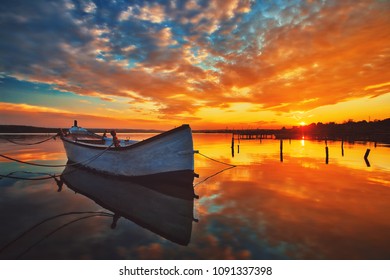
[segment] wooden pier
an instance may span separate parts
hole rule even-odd
[[[291,145],[291,138],[289,138],[287,134],[281,134],[279,130],[258,130],[248,130],[232,131],[231,149],[232,157],[234,157],[235,153],[235,140],[239,141],[238,142],[237,147],[237,153],[240,154],[240,140],[260,139],[260,144],[262,139],[270,139],[279,140],[280,146],[280,162],[284,162],[283,153],[283,140],[288,139]],[[326,136],[323,140],[325,144],[325,164],[329,164],[329,152],[328,139]],[[365,153],[364,158],[367,167],[371,167],[368,157],[371,150],[368,148]],[[341,153],[344,158],[344,138],[341,141]],[[377,146],[376,142],[374,142],[375,149]]]
[[[255,129],[249,129],[251,130],[237,130],[233,131],[233,139],[234,137],[238,140],[242,139],[243,140],[262,139],[275,139],[280,131],[278,130]]]

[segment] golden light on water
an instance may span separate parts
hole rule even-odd
[[[328,141],[329,153],[329,164],[325,164],[325,142],[303,139],[283,140],[283,163],[280,159],[280,140],[268,139],[236,140],[232,151],[231,144],[232,134],[194,133],[193,137],[195,149],[217,161],[195,154],[195,172],[201,176],[194,179],[195,193],[200,197],[194,201],[194,217],[199,218],[199,222],[193,224],[191,242],[188,247],[178,247],[154,233],[132,224],[130,228],[123,217],[114,233],[109,227],[109,222],[95,219],[75,224],[69,231],[79,230],[88,236],[97,236],[111,242],[101,242],[107,251],[116,256],[109,248],[121,246],[127,249],[121,251],[120,258],[144,259],[156,256],[160,258],[175,259],[195,258],[200,259],[257,259],[263,257],[264,248],[275,253],[267,257],[271,259],[381,259],[388,256],[387,248],[389,227],[385,221],[389,220],[389,170],[390,150],[386,147],[369,143],[355,143],[345,142],[343,155],[339,141]],[[29,212],[29,219],[41,220],[43,216],[78,209],[102,209],[94,201],[80,194],[75,195],[64,186],[60,194],[55,180],[36,181],[32,183],[28,181],[2,180],[1,196],[3,201],[0,206],[6,220],[17,227],[16,235],[24,226],[22,213]],[[0,139],[0,152],[6,154],[13,149],[12,157],[34,162],[66,164],[66,157],[61,141],[51,141],[38,145],[33,149],[18,146]],[[69,254],[67,245],[70,237],[73,244],[83,244],[71,248],[70,254],[76,258],[85,258],[85,250],[89,250],[91,258],[95,256],[95,242],[91,244],[79,235],[67,234],[52,235],[50,240],[60,249],[63,259]],[[46,169],[1,161],[2,174],[11,173],[15,176],[34,176],[24,171],[33,171],[60,174],[64,168]],[[31,250],[31,258],[53,258],[53,251],[43,245],[42,250]],[[120,134],[121,138],[145,139],[154,134]],[[371,166],[366,166],[363,156],[367,148],[372,149],[369,158]],[[143,236],[142,240],[127,238],[131,236],[139,236],[141,231]],[[39,139],[25,139],[22,141],[33,142]],[[154,253],[154,247],[159,247],[158,254]],[[3,227],[6,231],[15,227]],[[234,164],[234,168],[223,163]],[[124,234],[114,234],[119,231]]]

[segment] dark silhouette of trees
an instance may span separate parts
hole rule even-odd
[[[290,136],[293,138],[297,138],[305,136],[305,138],[318,139],[340,140],[351,141],[365,141],[386,142],[390,142],[390,118],[383,120],[377,120],[369,122],[365,121],[366,120],[356,122],[349,120],[341,124],[337,124],[333,122],[325,124],[320,122],[300,127],[293,127],[290,131]]]

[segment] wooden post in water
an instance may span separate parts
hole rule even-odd
[[[325,147],[326,157],[326,164],[330,163],[329,162],[329,150],[328,146]]]
[[[343,143],[344,145],[344,141],[342,138],[341,144],[341,148],[342,156],[344,156],[344,150]]]
[[[234,133],[232,133],[232,137],[231,148],[232,157],[234,157]]]
[[[283,162],[283,139],[280,139],[280,161]]]

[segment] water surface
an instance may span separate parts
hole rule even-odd
[[[154,189],[132,186],[133,182],[104,181],[98,177],[86,177],[82,174],[73,177],[84,181],[84,191],[106,190],[112,188],[114,193],[127,184],[131,190],[129,204],[132,205],[130,219],[120,218],[112,230],[114,208],[107,209],[96,203],[94,196],[64,184],[61,189],[53,178],[45,180],[0,179],[0,220],[1,224],[0,247],[8,246],[0,252],[1,259],[242,259],[390,259],[390,148],[370,143],[344,143],[343,155],[340,142],[328,142],[329,157],[326,165],[325,142],[301,140],[283,141],[283,156],[281,161],[279,140],[236,140],[233,152],[231,148],[231,134],[194,134],[194,148],[210,158],[237,166],[218,173],[229,166],[211,160],[199,154],[195,154],[195,172],[201,176],[194,179],[195,192],[199,199],[191,199]],[[67,160],[60,140],[52,140],[36,146],[20,146],[0,139],[0,153],[23,160],[49,164],[65,164]],[[47,173],[60,175],[65,167],[49,168],[31,166],[0,159],[0,174],[32,179],[46,177]],[[183,228],[190,233],[188,244],[182,239],[178,240],[161,232],[164,226],[184,237]],[[31,135],[17,141],[29,143],[48,137]],[[131,139],[145,139],[151,135],[142,134],[126,134]],[[186,219],[178,221],[171,216],[175,211]],[[155,226],[143,223],[140,219],[156,220]],[[368,166],[363,157],[368,148],[370,152]],[[118,195],[116,204],[125,203]],[[161,181],[156,182],[155,186],[160,186]]]

